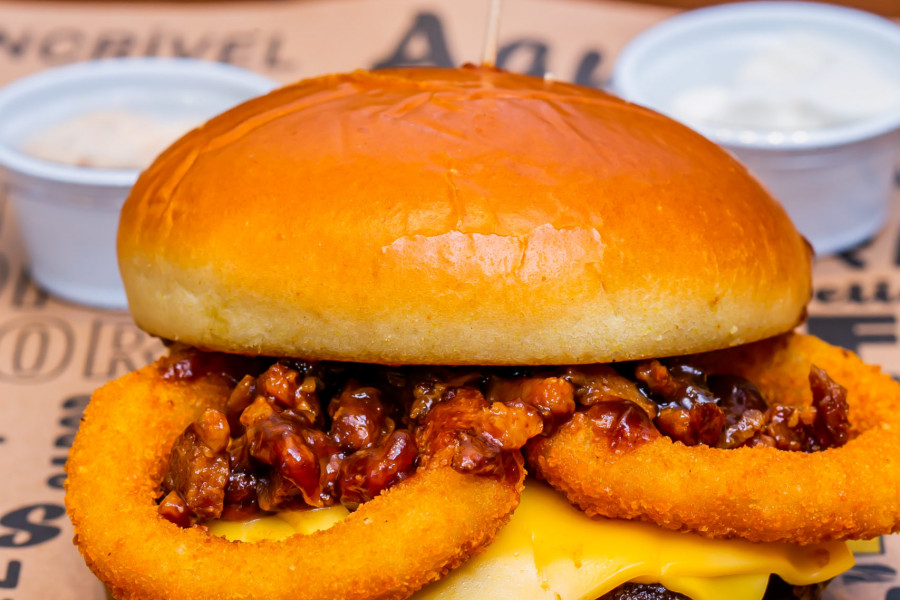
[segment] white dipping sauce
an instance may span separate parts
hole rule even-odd
[[[669,110],[671,115],[690,124],[761,130],[778,131],[822,129],[858,121],[900,107],[900,83],[878,68],[866,55],[850,45],[828,37],[799,31],[772,42],[764,48],[750,55],[736,67],[732,81],[693,87],[674,95]]]
[[[22,144],[21,150],[35,158],[79,166],[110,169],[142,169],[148,166],[157,155],[185,133],[199,124],[197,119],[165,119],[126,110],[113,109],[86,113],[48,127],[35,133]]]

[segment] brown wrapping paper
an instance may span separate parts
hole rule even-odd
[[[321,73],[401,63],[451,65],[480,60],[487,7],[485,0],[350,0],[201,4],[0,2],[0,84],[48,67],[74,61],[113,56],[183,55],[238,64],[285,82]],[[163,350],[161,344],[136,328],[127,314],[94,310],[57,301],[36,288],[29,278],[15,220],[15,211],[0,190],[0,600],[102,600],[106,596],[71,544],[72,532],[63,508],[63,463],[90,392],[105,381],[148,363]],[[606,1],[510,0],[504,5],[498,64],[517,71],[552,74],[561,79],[599,86],[609,75],[617,51],[637,32],[674,13],[674,9]],[[895,194],[891,223],[874,240],[854,250],[817,261],[808,329],[829,341],[848,347],[900,377],[899,315],[900,308],[900,188]],[[900,540],[896,536],[872,541],[861,548],[857,567],[831,584],[829,599],[900,600]]]

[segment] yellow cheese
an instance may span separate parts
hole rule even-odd
[[[852,540],[847,542],[854,555],[875,555],[884,553],[881,536],[867,540]]]
[[[650,524],[616,520],[593,520],[571,506],[561,495],[541,483],[529,481],[519,507],[493,543],[446,577],[413,595],[414,600],[471,600],[475,598],[515,598],[519,600],[593,600],[626,582],[660,583],[695,600],[762,600],[771,572],[793,584],[806,585],[830,579],[853,566],[853,557],[845,543],[835,542],[806,546],[786,544],[756,544],[740,540],[710,540],[699,536],[663,530]],[[232,540],[278,539],[295,532],[308,533],[341,519],[340,509],[333,508],[268,517],[244,524],[217,523],[210,526],[212,532]]]
[[[267,539],[272,540],[282,539],[298,533],[303,534],[309,534],[315,531],[326,529],[345,518],[350,512],[340,504],[332,507],[299,511],[283,512],[246,521],[213,521],[207,524],[211,534],[233,541],[253,542]]]

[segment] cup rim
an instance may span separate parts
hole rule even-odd
[[[674,16],[640,33],[627,44],[619,54],[613,70],[612,87],[616,94],[641,105],[647,96],[637,80],[641,64],[653,56],[659,46],[677,38],[698,35],[704,31],[739,22],[751,26],[755,22],[777,20],[800,20],[809,25],[823,24],[832,25],[878,37],[896,45],[900,54],[900,25],[882,17],[856,9],[815,2],[762,0],[727,4],[691,10]],[[792,132],[759,130],[706,125],[699,123],[689,123],[692,128],[720,144],[736,148],[775,150],[826,148],[854,143],[882,136],[900,128],[900,108],[860,120],[825,128]]]
[[[93,80],[114,81],[117,76],[146,76],[150,81],[153,77],[176,75],[219,84],[227,84],[244,87],[250,92],[260,95],[272,90],[279,85],[277,81],[258,73],[229,64],[183,57],[122,57],[78,62],[43,70],[14,81],[0,88],[0,114],[11,103],[34,94],[51,92],[55,87],[77,81],[84,82]],[[45,160],[25,154],[0,138],[0,166],[16,173],[44,180],[77,185],[109,187],[131,187],[142,169],[117,169],[79,166]]]

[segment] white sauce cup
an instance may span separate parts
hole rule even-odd
[[[33,279],[48,291],[64,299],[96,307],[119,309],[128,308],[117,265],[115,241],[120,209],[141,169],[111,169],[72,165],[35,158],[21,149],[36,133],[84,114],[106,111],[129,111],[165,120],[193,120],[198,124],[245,100],[266,93],[278,85],[274,80],[238,67],[193,59],[126,58],[78,63],[42,71],[0,88],[0,175],[15,209]]]
[[[612,91],[631,101],[671,115],[672,100],[689,89],[727,83],[739,66],[774,40],[802,32],[834,40],[863,54],[890,82],[900,82],[900,26],[888,20],[857,10],[809,2],[746,2],[690,11],[673,17],[641,33],[624,48],[614,67]],[[705,136],[729,150],[753,172],[783,204],[802,234],[808,238],[820,256],[852,247],[874,235],[886,221],[897,155],[900,150],[900,105],[864,118],[808,130],[764,130],[698,123],[687,123]]]

